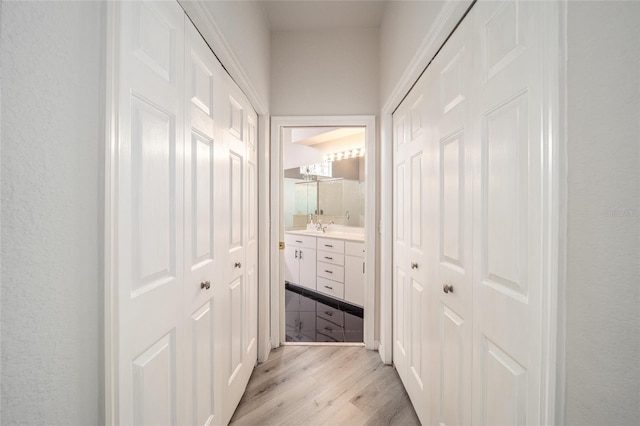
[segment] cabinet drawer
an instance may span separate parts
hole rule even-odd
[[[344,299],[344,284],[320,277],[317,277],[317,291],[328,295],[334,298],[340,299]]]
[[[336,253],[344,253],[344,240],[340,240],[323,238],[317,238],[317,247],[319,250],[328,251]]]
[[[345,244],[345,254],[355,256],[364,257],[365,251],[365,243],[346,241]]]
[[[312,236],[308,236],[292,234],[285,234],[284,238],[285,240],[285,246],[296,247],[316,249],[316,238]]]
[[[342,266],[344,265],[344,255],[331,252],[321,251],[323,250],[318,250],[317,255],[317,259],[322,262],[329,263]]]
[[[319,261],[317,263],[317,276],[325,278],[342,283],[344,282],[344,267],[342,266],[327,263]]]

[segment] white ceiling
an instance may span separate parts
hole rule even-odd
[[[291,143],[295,143],[309,146],[342,140],[346,138],[350,138],[357,134],[362,141],[362,147],[364,147],[365,135],[365,129],[362,127],[347,127],[343,128],[329,127],[300,127],[291,129]]]
[[[289,31],[335,29],[344,28],[375,28],[380,26],[386,3],[382,0],[260,0],[264,8],[272,31]]]

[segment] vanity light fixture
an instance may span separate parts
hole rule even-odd
[[[338,161],[344,159],[362,157],[365,155],[365,148],[356,148],[356,149],[333,153],[328,154],[324,154],[323,159],[330,162],[334,161]]]

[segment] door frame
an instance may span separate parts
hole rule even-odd
[[[377,350],[374,335],[374,329],[376,321],[376,292],[377,286],[376,261],[377,231],[376,190],[378,186],[378,177],[376,171],[377,158],[376,141],[376,120],[374,115],[350,115],[348,116],[271,116],[271,125],[271,224],[270,238],[271,244],[271,298],[270,302],[271,312],[270,318],[271,344],[273,348],[278,348],[284,339],[284,320],[281,310],[284,300],[284,261],[280,244],[284,239],[284,223],[279,211],[283,195],[281,190],[283,179],[282,160],[282,130],[287,127],[365,127],[365,174],[366,178],[365,207],[365,264],[369,265],[365,270],[365,281],[374,285],[365,286],[364,323],[363,336],[366,349]]]

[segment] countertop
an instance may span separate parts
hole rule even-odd
[[[319,231],[297,230],[290,230],[284,232],[287,234],[291,234],[308,236],[312,236],[324,238],[337,239],[349,241],[361,242],[365,242],[365,236],[364,234],[344,232],[338,231],[329,231],[325,232]]]

